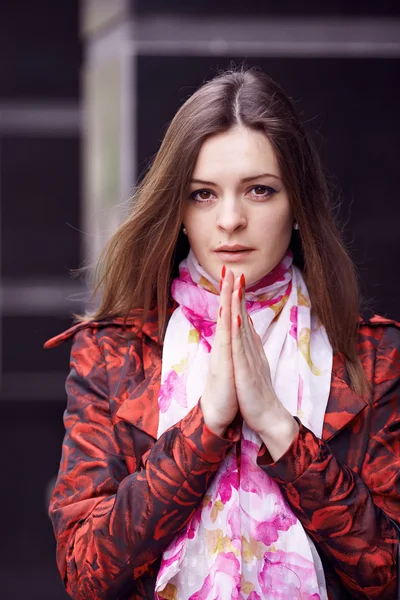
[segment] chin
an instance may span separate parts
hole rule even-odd
[[[246,271],[244,271],[244,273],[246,281],[246,287],[249,286],[253,285],[259,281],[269,273],[273,268],[272,266],[271,269],[267,269],[262,271],[258,271],[250,270],[247,275]]]
[[[245,278],[246,283],[246,287],[253,284],[254,283],[263,277],[263,275],[257,276],[259,275],[252,270],[238,265],[233,266],[235,267],[230,267],[234,274],[235,279],[239,278],[243,273]]]

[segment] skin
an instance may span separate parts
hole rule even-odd
[[[277,460],[288,448],[298,432],[298,424],[277,397],[272,385],[269,366],[261,341],[251,324],[246,310],[244,288],[240,297],[240,279],[243,274],[247,285],[258,281],[281,261],[289,245],[293,224],[293,215],[272,146],[264,134],[242,127],[238,127],[227,132],[210,137],[203,143],[194,169],[189,198],[183,219],[191,247],[198,261],[214,279],[220,280],[223,260],[214,250],[223,244],[242,244],[254,250],[241,261],[228,264],[222,283],[220,298],[220,309],[215,338],[210,356],[210,364],[201,406],[207,426],[221,436],[239,411],[251,429],[258,433],[268,449],[273,460]],[[212,185],[198,184],[198,180],[212,182]]]
[[[253,283],[272,270],[281,260],[289,246],[294,219],[289,199],[282,180],[278,163],[272,145],[264,134],[240,126],[220,134],[209,137],[202,145],[195,165],[183,220],[191,247],[200,264],[217,282],[225,259],[214,251],[223,244],[240,244],[254,249],[250,256],[242,261],[229,264],[237,277],[244,273],[247,284]],[[199,181],[210,182],[206,184],[196,183]]]
[[[232,271],[228,270],[223,282],[220,299],[221,316],[218,320],[216,336],[211,354],[216,346],[217,361],[212,356],[205,392],[202,397],[201,404],[207,425],[219,435],[223,435],[231,415],[239,410],[249,427],[259,435],[268,449],[273,460],[278,460],[287,450],[298,433],[299,426],[288,410],[282,405],[273,388],[268,361],[260,338],[254,329],[246,310],[244,290],[241,299],[239,294],[240,278],[235,279]],[[217,398],[218,381],[224,391],[226,403]],[[220,409],[216,418],[215,409]]]

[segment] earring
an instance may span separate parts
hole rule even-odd
[[[185,227],[183,227],[182,231],[184,235],[187,235],[187,231]]]
[[[299,230],[299,223],[298,225],[297,221],[295,221],[293,227],[294,230]]]

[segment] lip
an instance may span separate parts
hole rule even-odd
[[[254,250],[251,248],[236,244],[237,245],[230,245],[232,246],[226,245],[222,245],[214,251],[219,252],[232,252],[249,251]]]
[[[245,260],[249,256],[250,256],[253,251],[254,250],[249,248],[245,249],[236,251],[227,251],[219,250],[217,253],[224,263],[230,263],[239,262]]]

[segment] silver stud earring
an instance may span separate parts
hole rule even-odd
[[[184,235],[187,235],[187,231],[185,227],[183,227],[182,231]]]
[[[297,221],[295,221],[293,227],[294,230],[299,230],[299,223],[298,225]]]

